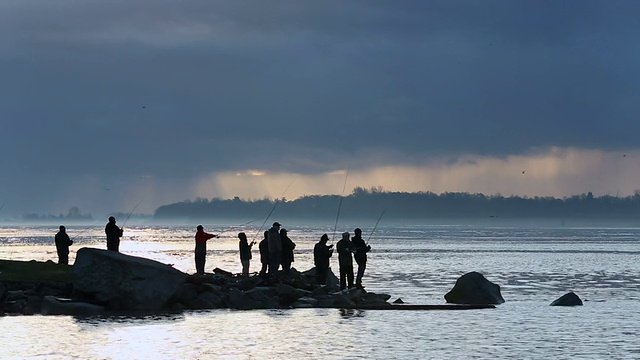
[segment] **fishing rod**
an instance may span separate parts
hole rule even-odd
[[[371,238],[371,237],[377,228],[378,225],[385,212],[385,210],[383,210],[375,224],[374,228],[373,229],[366,242],[366,245],[368,245],[368,243]]]
[[[98,220],[97,220],[88,226],[90,227],[87,227],[70,239],[72,241],[74,240],[81,235],[87,231],[95,226],[98,222]]]
[[[264,221],[256,233],[252,241],[253,242],[255,242],[255,240],[268,220],[280,201],[279,200],[283,198],[285,194],[291,186],[297,179],[293,179],[286,188],[284,192],[282,194],[279,199],[276,199],[276,200],[271,210],[268,214]]]
[[[252,220],[239,225],[232,226],[227,229],[220,232],[220,234],[231,231],[235,229],[240,228],[247,225],[259,220],[261,219],[259,218]]]
[[[350,172],[350,168],[351,166],[349,164],[345,178],[342,191],[339,202],[338,210],[337,212],[336,219],[333,232],[332,237],[331,243],[333,244],[335,237],[335,235],[340,214],[342,202],[343,202],[343,197],[347,182],[348,177]]]
[[[127,217],[122,225],[122,228],[124,228],[124,226],[127,222],[133,213],[135,211],[142,201],[141,199],[129,213]]]

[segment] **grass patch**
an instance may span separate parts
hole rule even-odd
[[[24,261],[0,260],[0,282],[23,282],[46,283],[68,283],[72,282],[72,277],[71,272],[72,266],[58,265],[52,262]]]

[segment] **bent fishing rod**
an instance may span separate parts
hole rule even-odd
[[[285,194],[291,186],[297,179],[293,179],[286,188],[282,194],[279,199],[276,199],[276,200],[273,206],[262,224],[254,236],[252,242],[255,242],[257,237],[260,233],[270,217],[276,208],[277,206],[280,201],[279,200],[283,198]]]
[[[220,232],[220,235],[223,235],[222,234],[242,227],[250,224],[256,221],[260,220],[260,218],[258,218],[238,225],[232,226]]]
[[[349,164],[345,178],[341,195],[340,196],[339,204],[337,212],[336,219],[332,236],[331,244],[333,244],[335,238],[335,234],[336,232],[340,214],[342,202],[343,202],[345,187],[346,189],[347,180],[350,172],[350,168],[351,166]]]
[[[123,223],[121,228],[124,228],[125,225],[133,213],[135,211],[142,201],[141,199],[129,213],[127,217]]]
[[[369,241],[371,238],[373,234],[377,228],[378,225],[385,212],[385,210],[383,210],[375,224],[375,225],[366,242],[366,245],[368,245]]]

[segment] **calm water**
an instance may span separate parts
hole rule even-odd
[[[0,318],[0,358],[167,359],[229,358],[246,359],[271,358],[300,359],[332,358],[467,359],[507,358],[514,359],[629,359],[640,358],[639,324],[640,316],[640,228],[510,225],[506,226],[478,225],[381,226],[370,239],[372,250],[364,283],[369,291],[387,293],[410,304],[442,304],[444,295],[461,275],[470,271],[478,271],[500,286],[506,302],[495,309],[467,311],[347,311],[335,309],[258,310],[252,311],[215,310],[143,317],[76,318],[67,316],[13,316]],[[193,253],[194,227],[129,225],[121,244],[121,252],[169,263],[186,272],[194,272]],[[0,258],[19,260],[56,260],[55,249],[52,244],[57,227],[5,227],[0,227]],[[217,267],[238,273],[241,268],[237,252],[237,227],[204,224],[206,231],[223,234],[223,239],[210,241],[206,269]],[[289,234],[297,245],[294,267],[302,271],[312,267],[312,247],[323,232],[333,233],[328,228],[288,226]],[[68,233],[75,238],[70,261],[74,261],[75,249],[86,246],[104,248],[103,224],[94,227],[68,226]],[[571,289],[585,301],[585,306],[572,308],[548,307],[549,303]],[[258,228],[242,227],[251,240],[259,233]],[[251,269],[257,271],[259,256],[255,250]],[[351,229],[362,224],[346,224],[344,228]],[[363,226],[363,233],[368,236],[371,230]]]

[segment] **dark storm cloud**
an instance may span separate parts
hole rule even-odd
[[[436,155],[473,153],[502,156],[548,146],[570,146],[608,149],[637,147],[639,96],[638,45],[640,4],[633,1],[481,1],[321,1],[184,1],[34,1],[20,0],[0,3],[0,149],[3,153],[0,166],[11,169],[15,179],[27,175],[118,177],[147,175],[180,178],[216,170],[269,167],[304,172],[325,171],[358,155],[376,153],[380,162],[416,161]]]

